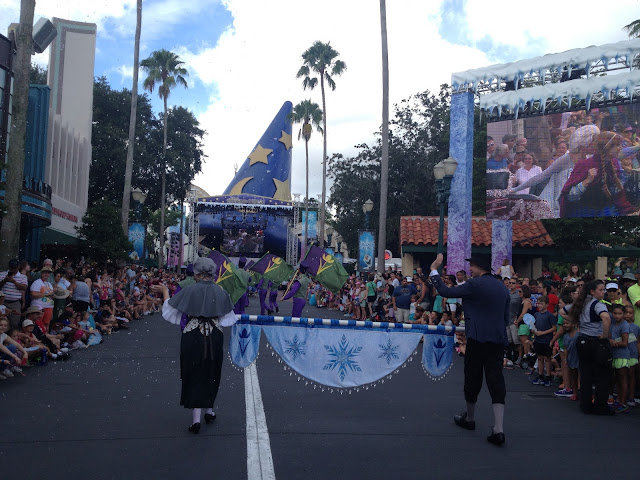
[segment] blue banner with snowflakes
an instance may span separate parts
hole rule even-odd
[[[232,326],[232,333],[230,337],[229,353],[234,364],[241,368],[245,368],[251,364],[256,358],[259,350],[261,331],[262,327],[257,325],[252,325],[237,323]]]
[[[380,329],[357,329],[296,326],[278,326],[262,326],[269,343],[289,367],[303,376],[322,385],[339,388],[356,387],[374,382],[392,373],[404,363],[415,350],[422,336],[422,332],[393,332]]]
[[[429,334],[424,336],[423,351],[422,360],[423,366],[429,375],[433,377],[439,377],[445,374],[449,369],[452,362],[454,337],[446,335]]]

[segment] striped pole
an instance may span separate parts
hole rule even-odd
[[[240,322],[246,323],[251,322],[262,325],[279,324],[311,325],[345,327],[357,327],[376,328],[400,331],[419,331],[423,333],[438,334],[453,334],[457,332],[465,332],[465,327],[457,326],[429,325],[386,322],[362,321],[339,319],[330,319],[318,318],[269,316],[257,315],[248,315],[244,314],[239,317]]]

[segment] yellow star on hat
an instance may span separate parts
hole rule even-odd
[[[272,198],[280,200],[287,201],[291,200],[290,187],[288,177],[285,181],[281,181],[273,177],[273,181],[276,187],[276,190]]]
[[[282,131],[282,135],[279,139],[280,142],[284,145],[286,150],[289,150],[292,146],[292,138],[291,134],[288,134],[284,131]]]
[[[256,163],[260,162],[268,165],[268,161],[267,156],[272,153],[273,149],[267,149],[263,148],[259,143],[258,146],[254,150],[247,158],[251,159],[250,160],[250,166]]]

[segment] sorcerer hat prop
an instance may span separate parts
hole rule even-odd
[[[292,102],[286,101],[280,109],[258,142],[251,151],[244,162],[240,167],[236,175],[222,195],[237,195],[244,194],[253,195],[291,202],[290,177],[291,171],[292,123],[289,116],[292,111]]]

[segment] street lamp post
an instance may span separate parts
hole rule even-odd
[[[365,229],[369,229],[370,219],[370,215],[374,205],[373,201],[369,199],[363,204],[362,209],[365,215]]]
[[[452,157],[448,157],[446,160],[442,161],[435,165],[433,170],[436,186],[436,200],[440,210],[440,220],[438,238],[437,254],[444,253],[444,238],[444,224],[445,208],[450,195],[451,182],[455,173],[457,166],[457,161]]]
[[[136,220],[140,221],[141,217],[141,213],[142,207],[148,195],[137,187],[131,190],[131,194],[133,199],[135,203],[135,212]]]
[[[334,228],[330,225],[326,226],[327,238],[328,247],[331,248],[332,244],[332,239],[334,231]]]

